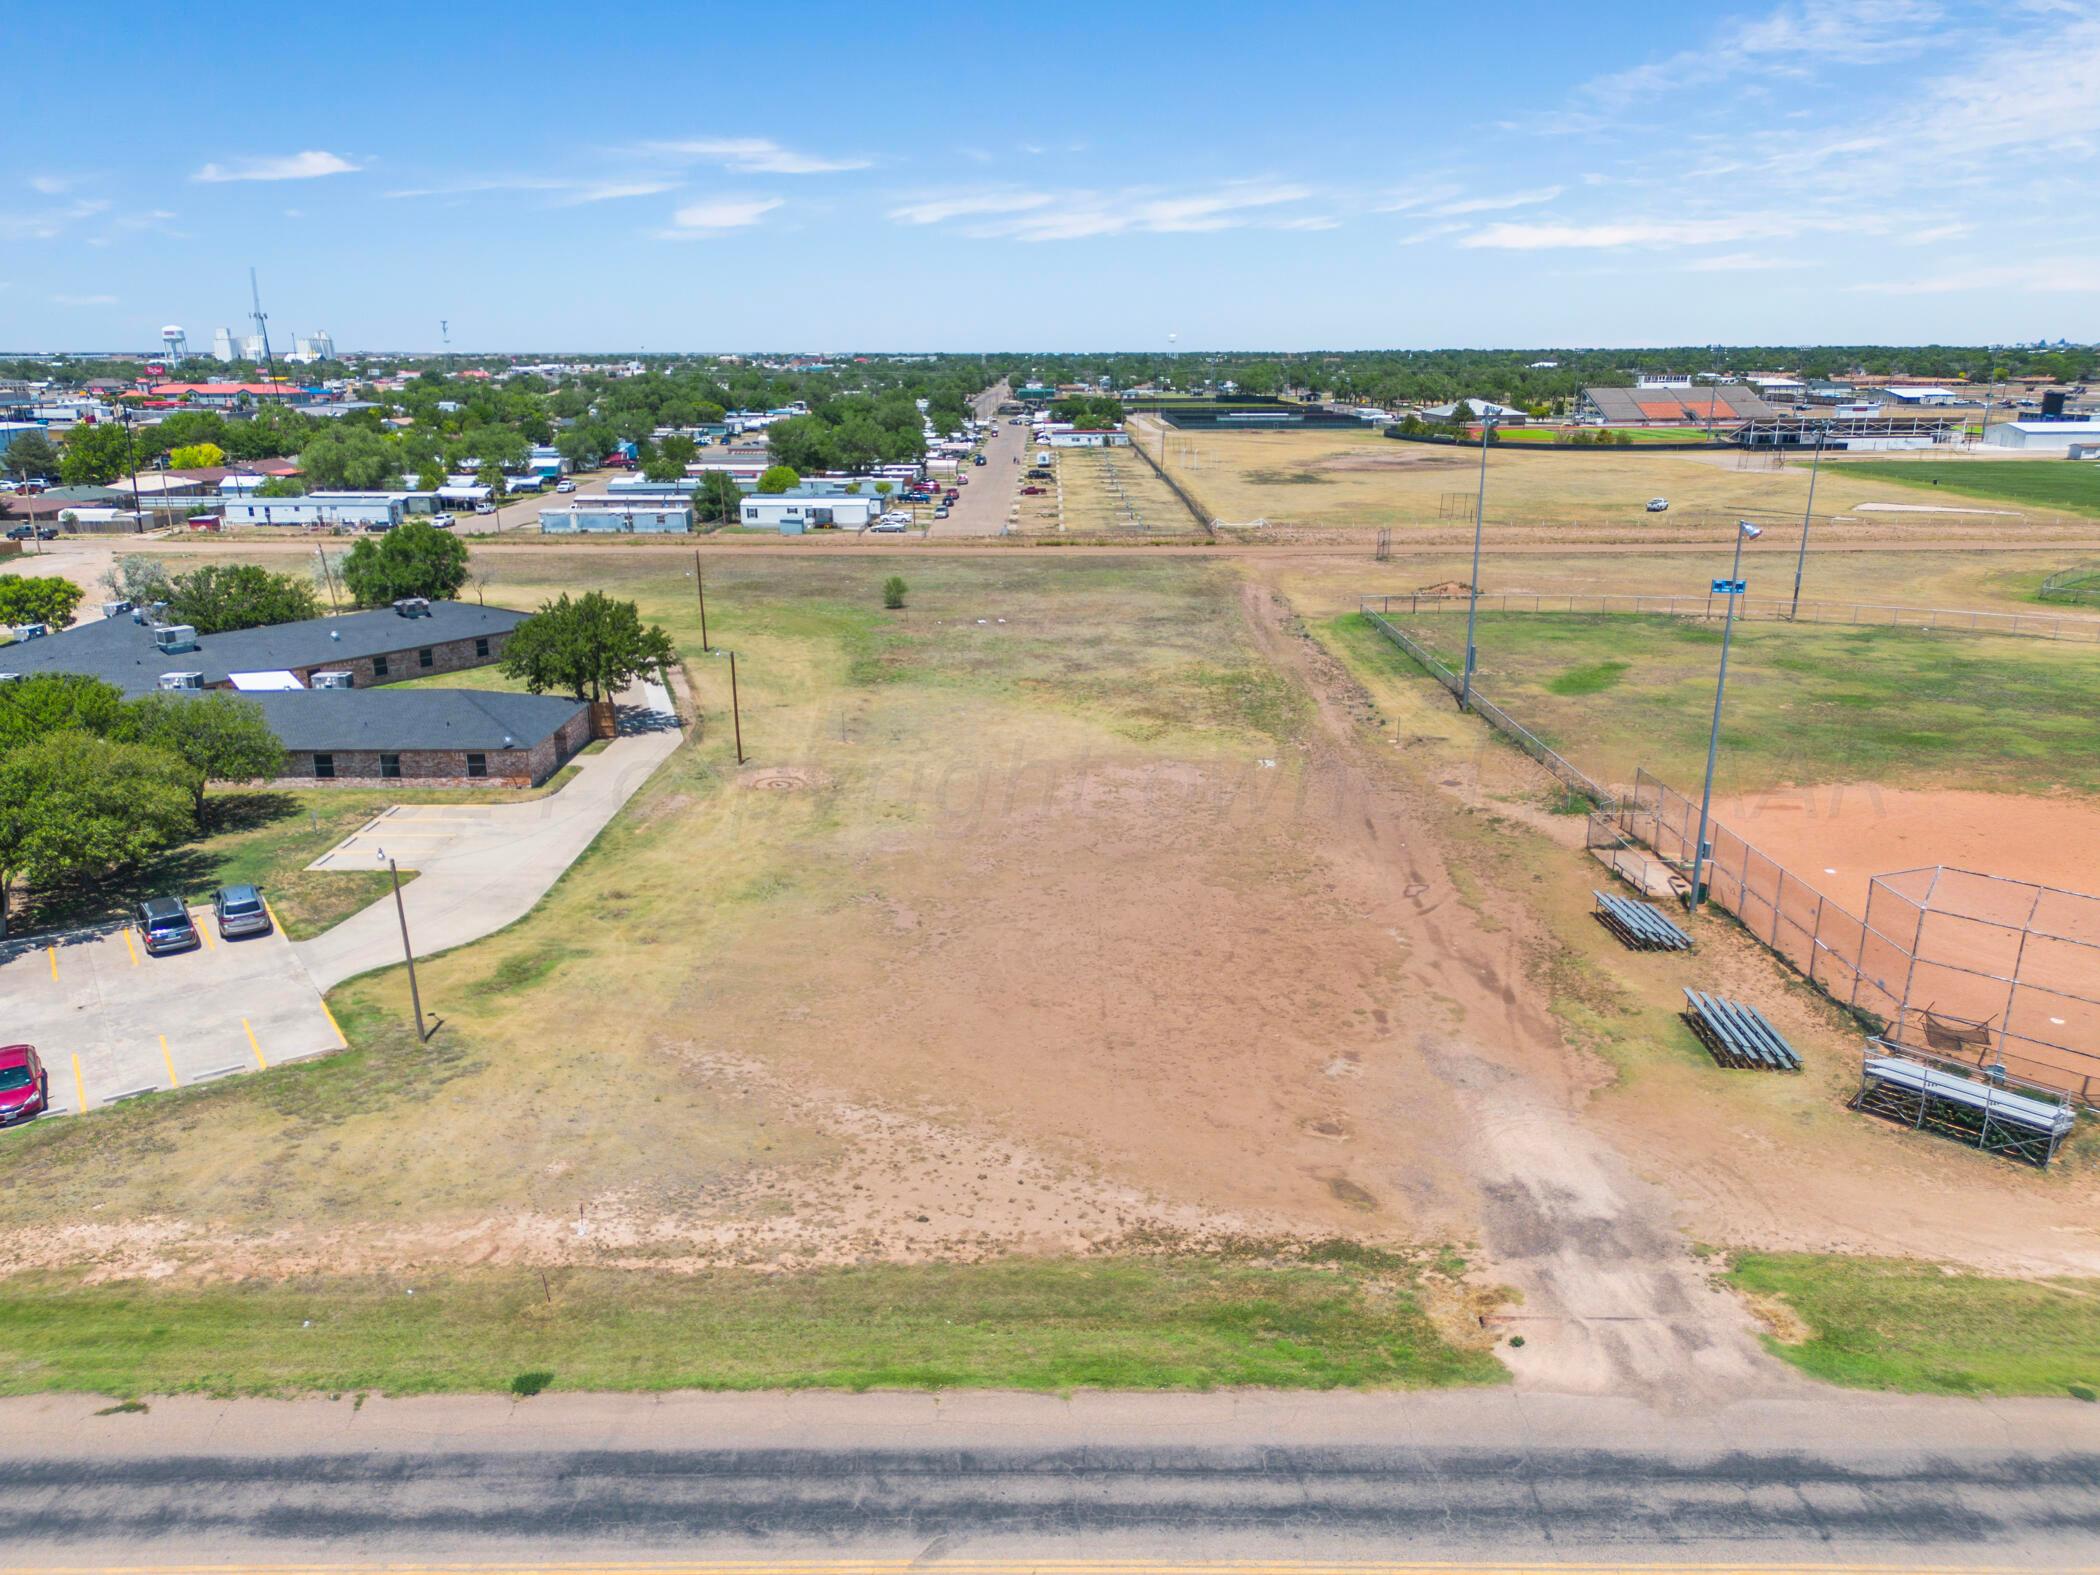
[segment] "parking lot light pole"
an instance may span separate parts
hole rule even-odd
[[[1734,557],[1726,595],[1723,648],[1720,659],[1697,837],[1695,844],[1689,907],[1695,910],[1700,906],[1704,895],[1703,879],[1713,785],[1735,606],[1741,594],[1740,566],[1744,542],[1759,538],[1761,529],[1747,521],[1738,521]]]
[[[1476,665],[1475,632],[1479,594],[1479,575],[1484,515],[1484,501],[1491,414],[1483,408],[1482,423],[1479,486],[1476,502],[1476,524],[1469,584],[1469,604],[1460,699],[1461,711],[1470,711],[1470,688]]]
[[[417,1032],[419,1042],[427,1042],[428,1035],[425,1029],[418,985],[396,861],[390,857],[388,861],[402,938]]]
[[[1813,503],[1821,454],[1827,432],[1827,424],[1819,424],[1817,443],[1813,458],[1807,504],[1804,513],[1804,521],[1797,559],[1789,617],[1791,621],[1797,620],[1805,562],[1805,556],[1812,520]]]

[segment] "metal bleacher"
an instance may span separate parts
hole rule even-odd
[[[1691,938],[1656,906],[1593,890],[1596,918],[1627,947],[1638,950],[1690,950]]]
[[[1718,1064],[1732,1069],[1799,1071],[1802,1065],[1800,1056],[1754,1006],[1684,988],[1689,1008],[1681,1015]]]

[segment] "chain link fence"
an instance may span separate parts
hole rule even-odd
[[[2055,613],[1941,609],[1823,599],[1802,599],[1797,610],[1787,598],[1738,598],[1736,617],[1742,619],[1998,634],[2100,644],[2100,618]],[[1507,592],[1481,594],[1478,605],[1482,611],[1556,614],[1641,614],[1695,618],[1720,618],[1726,610],[1720,597],[1693,595],[1591,594]],[[1384,614],[1428,615],[1464,612],[1467,598],[1404,594],[1360,597],[1360,606]]]
[[[1871,880],[1865,917],[1853,913],[1721,824],[1708,821],[1707,897],[1833,1000],[1862,1014],[1889,1042],[1952,1057],[2067,1094],[2100,1110],[2100,898],[1950,867],[1880,875]],[[1630,793],[1593,818],[1590,841],[1618,869],[1634,844],[1652,851],[1677,889],[1686,889],[1698,824],[1698,803],[1641,768]],[[1655,872],[1634,868],[1627,878],[1652,885]]]

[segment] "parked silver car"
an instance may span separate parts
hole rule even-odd
[[[272,928],[271,917],[258,888],[250,884],[222,886],[213,895],[214,915],[222,938],[230,939],[242,936],[268,933]]]

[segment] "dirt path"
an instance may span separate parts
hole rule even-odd
[[[1634,1394],[1655,1405],[1704,1405],[1726,1396],[1793,1389],[1799,1381],[1760,1349],[1749,1313],[1711,1286],[1672,1224],[1669,1199],[1634,1177],[1621,1157],[1577,1119],[1589,1079],[1526,979],[1525,949],[1532,932],[1517,902],[1490,896],[1477,916],[1452,898],[1456,889],[1437,847],[1430,788],[1370,753],[1360,726],[1361,693],[1338,663],[1300,632],[1288,604],[1265,586],[1243,589],[1242,609],[1264,653],[1305,685],[1318,705],[1314,769],[1333,777],[1363,812],[1336,825],[1356,840],[1355,855],[1384,862],[1410,908],[1410,982],[1419,993],[1449,1003],[1448,1024],[1419,1032],[1413,1046],[1421,1071],[1457,1099],[1464,1123],[1449,1145],[1477,1197],[1489,1274],[1515,1286],[1524,1298],[1515,1320],[1527,1343],[1508,1355],[1522,1385],[1548,1391]]]

